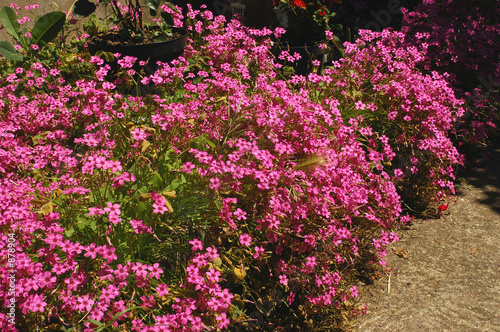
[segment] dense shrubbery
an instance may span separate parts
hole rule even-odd
[[[0,94],[0,172],[2,269],[0,294],[6,306],[10,303],[9,254],[15,253],[16,322],[19,329],[103,329],[113,326],[136,331],[231,330],[303,330],[331,328],[352,310],[353,299],[357,297],[356,278],[366,268],[383,265],[386,245],[397,240],[394,228],[410,219],[403,212],[398,188],[409,205],[420,208],[452,191],[453,168],[461,159],[447,136],[463,110],[440,74],[423,75],[415,68],[424,55],[420,49],[403,47],[403,34],[385,31],[380,34],[364,32],[357,44],[346,44],[346,57],[321,75],[285,77],[270,52],[272,38],[279,37],[282,31],[252,30],[206,12],[189,11],[187,24],[192,36],[184,57],[167,64],[160,64],[154,75],[140,76],[132,69],[137,59],[117,55],[120,72],[114,75],[103,59],[75,48],[78,55],[45,61],[36,53],[26,63],[2,63]],[[142,85],[152,88],[152,94],[136,98],[127,92]],[[8,328],[8,311],[2,310],[2,328]],[[74,61],[73,76],[68,70],[63,61]]]
[[[365,142],[379,153],[370,152],[370,156],[377,165],[378,170],[384,169],[393,176],[405,203],[417,213],[421,212],[433,201],[439,200],[453,190],[454,169],[461,163],[461,157],[447,136],[463,112],[460,106],[462,101],[455,99],[453,90],[448,86],[445,78],[436,72],[424,75],[416,69],[425,56],[425,51],[416,47],[408,47],[404,39],[404,34],[385,30],[381,33],[362,30],[356,44],[345,44],[346,56],[334,65],[333,69],[327,69],[324,78],[310,76],[310,80],[318,80],[322,82],[316,89],[314,85],[309,84],[311,90],[321,98],[334,96],[342,106],[341,114],[345,120],[362,116],[363,121],[377,133],[386,137],[390,151],[367,138]]]
[[[427,48],[423,64],[427,70],[438,70],[449,74],[448,80],[452,85],[457,93],[467,100],[466,113],[457,127],[458,143],[474,147],[486,144],[491,136],[496,135],[499,122],[499,110],[500,96],[498,92],[500,81],[500,24],[498,20],[500,13],[500,3],[492,1],[447,0],[449,1],[427,1],[417,6],[411,11],[403,10],[404,15],[402,31],[406,37],[406,42],[411,45],[421,45]]]

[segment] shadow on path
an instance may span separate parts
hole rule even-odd
[[[496,144],[496,146],[493,146],[485,160],[477,165],[472,166],[467,170],[462,172],[461,177],[465,178],[466,184],[475,188],[481,189],[484,197],[480,198],[478,202],[489,207],[498,214],[500,214],[500,144]],[[456,193],[460,196],[463,194],[461,189]]]

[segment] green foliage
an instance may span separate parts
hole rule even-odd
[[[7,59],[13,61],[21,61],[23,60],[23,56],[17,52],[17,51],[14,46],[10,43],[6,41],[0,41],[0,54],[1,54]]]
[[[42,16],[37,20],[32,30],[32,44],[38,44],[44,46],[55,38],[63,28],[64,26],[66,16],[63,12],[57,11],[53,11]]]
[[[18,18],[15,12],[12,8],[5,6],[1,9],[0,14],[0,19],[5,28],[17,41],[21,40],[20,36],[18,32],[19,27]]]
[[[165,4],[169,9],[169,13],[162,11],[160,14],[162,21],[159,25],[159,30],[151,29],[151,24],[146,22],[143,18],[143,12],[141,4],[137,1],[126,1],[126,7],[129,12],[123,12],[116,0],[105,0],[99,2],[99,5],[106,6],[111,9],[113,14],[100,21],[96,20],[95,16],[91,17],[90,22],[85,24],[87,30],[91,35],[97,33],[103,27],[107,27],[111,24],[121,26],[120,37],[121,41],[125,43],[141,43],[145,41],[160,41],[167,40],[172,34],[171,28],[174,23],[173,15],[181,15],[177,7],[170,3],[162,0],[145,0],[143,4],[150,9],[150,15],[155,16],[157,15],[161,5]],[[85,10],[85,17],[96,9],[86,8],[89,9],[89,13]],[[75,8],[74,14],[84,14]],[[80,0],[77,2],[84,2],[87,0]]]
[[[63,30],[66,18],[66,16],[63,12],[55,11],[48,13],[42,16],[36,21],[31,33],[31,38],[26,37],[27,29],[25,28],[21,29],[21,26],[18,22],[18,17],[12,8],[5,6],[0,10],[0,20],[9,34],[11,34],[15,41],[17,41],[24,51],[30,53],[33,51],[31,46],[37,45],[36,49],[45,47],[50,42]],[[11,61],[21,61],[24,59],[23,55],[16,50],[9,42],[4,41],[0,43],[0,53],[7,59]]]

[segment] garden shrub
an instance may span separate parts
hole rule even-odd
[[[406,44],[411,45],[425,45],[427,49],[423,62],[427,70],[435,70],[449,73],[448,79],[453,86],[457,94],[466,99],[466,113],[457,126],[456,141],[460,146],[465,145],[468,152],[487,145],[490,139],[496,135],[499,122],[499,114],[498,103],[500,99],[498,92],[498,85],[500,81],[500,24],[498,20],[500,13],[500,3],[493,1],[447,0],[449,1],[425,1],[411,10],[403,10],[404,15],[402,31],[406,36]]]
[[[461,157],[449,137],[449,133],[463,113],[462,102],[454,97],[454,92],[444,77],[436,72],[424,75],[417,69],[425,55],[425,49],[405,45],[404,34],[385,29],[381,33],[362,29],[356,44],[345,43],[345,57],[334,63],[333,68],[327,69],[323,77],[313,74],[309,75],[307,85],[313,99],[335,98],[340,104],[340,112],[345,120],[361,117],[361,122],[372,132],[378,134],[385,143],[384,145],[370,137],[363,138],[362,143],[374,150],[367,153],[375,169],[379,171],[385,170],[397,185],[405,204],[415,215],[424,212],[431,202],[438,201],[453,192],[454,171],[461,162]]]
[[[267,330],[305,330],[334,328],[351,312],[357,295],[357,277],[366,267],[384,265],[385,247],[398,239],[393,229],[406,220],[396,185],[418,178],[431,177],[425,184],[433,195],[445,190],[458,156],[445,135],[461,110],[439,75],[426,76],[419,74],[409,56],[419,52],[398,47],[402,36],[396,33],[366,34],[358,44],[347,45],[347,58],[322,75],[284,79],[270,52],[272,35],[279,36],[282,30],[251,30],[207,12],[189,10],[187,27],[192,33],[185,56],[159,67],[152,76],[134,72],[135,58],[114,54],[121,69],[114,77],[103,58],[83,52],[77,54],[91,77],[62,77],[57,63],[30,62],[24,65],[3,62],[0,90],[0,191],[2,199],[0,226],[1,267],[2,329],[9,328],[9,299],[15,298],[15,321],[19,330],[99,330],[117,328],[138,331]],[[154,86],[150,95],[136,97],[127,92],[141,84]],[[9,292],[14,269],[15,297]]]

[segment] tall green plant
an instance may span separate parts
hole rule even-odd
[[[26,51],[27,51],[35,45],[39,46],[35,48],[42,48],[54,39],[62,30],[65,24],[66,16],[63,12],[59,11],[50,12],[40,17],[30,31],[26,28],[21,28],[21,26],[18,22],[18,17],[14,9],[4,6],[0,12],[0,20],[7,31],[20,46]],[[11,61],[22,61],[24,58],[22,54],[8,41],[0,41],[0,53],[7,59]]]

